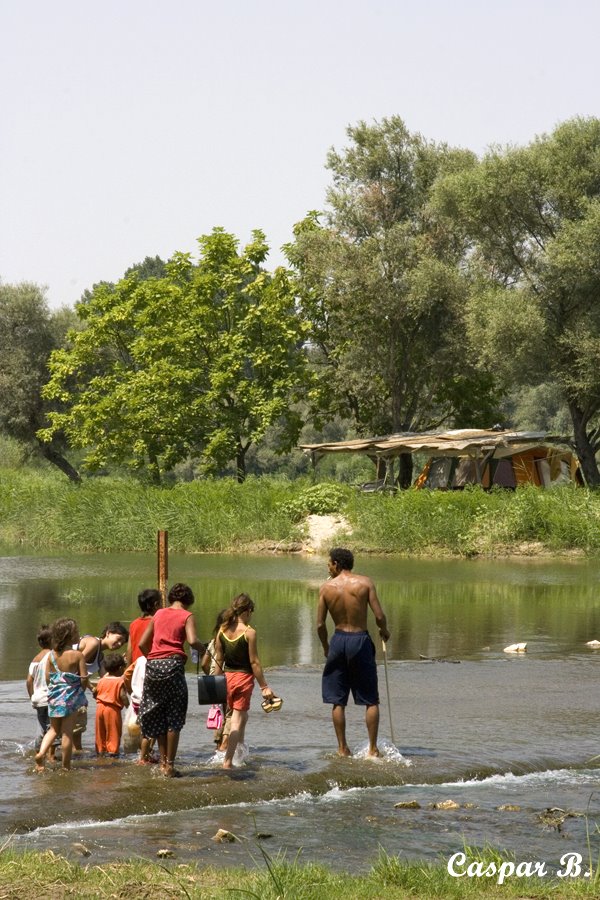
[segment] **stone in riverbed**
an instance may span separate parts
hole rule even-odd
[[[213,837],[212,840],[218,843],[233,842],[238,839],[232,833],[225,829],[218,829],[218,830]]]
[[[77,851],[79,853],[83,856],[90,856],[91,852],[86,845],[80,842],[75,842],[71,845],[73,850]]]

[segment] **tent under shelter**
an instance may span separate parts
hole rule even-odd
[[[364,490],[386,490],[394,487],[394,461],[403,454],[418,455],[426,460],[412,487],[453,490],[473,484],[488,488],[495,486],[514,488],[523,484],[533,484],[544,487],[570,483],[583,484],[578,460],[567,438],[540,432],[497,430],[458,429],[444,432],[402,433],[384,437],[362,438],[339,442],[301,445],[301,449],[311,456],[313,467],[326,453],[358,453],[366,456],[375,463],[379,472],[384,468],[384,477],[364,485]]]

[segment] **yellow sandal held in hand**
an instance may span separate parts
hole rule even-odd
[[[268,713],[272,711],[278,711],[282,708],[283,701],[281,698],[273,696],[271,698],[263,700],[261,706],[265,713]]]

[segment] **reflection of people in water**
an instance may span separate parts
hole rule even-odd
[[[233,599],[231,606],[223,614],[223,624],[216,638],[217,660],[218,670],[226,672],[227,686],[227,706],[233,710],[230,731],[223,768],[228,769],[232,768],[234,754],[238,743],[243,743],[255,678],[259,682],[264,700],[275,698],[267,684],[258,655],[256,630],[248,624],[255,607],[252,599],[244,592]]]
[[[338,548],[330,550],[328,565],[330,577],[320,588],[317,617],[317,632],[327,659],[322,678],[322,702],[332,704],[332,719],[338,743],[338,755],[351,756],[346,740],[346,726],[345,709],[351,691],[356,705],[366,705],[365,718],[369,741],[368,756],[379,756],[377,741],[379,722],[379,696],[374,644],[367,630],[368,609],[372,609],[381,639],[385,642],[390,638],[386,619],[378,598],[374,584],[370,578],[352,573],[354,558],[350,550]],[[335,624],[335,630],[329,642],[326,623],[328,613]]]

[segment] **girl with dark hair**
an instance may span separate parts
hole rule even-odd
[[[36,712],[41,731],[41,735],[36,743],[36,748],[40,745],[43,737],[50,727],[48,712],[48,688],[45,675],[47,658],[50,652],[51,644],[51,629],[49,625],[42,625],[37,634],[37,640],[41,649],[30,663],[26,684],[27,691],[32,705]],[[54,747],[50,746],[49,755],[51,762],[54,758]]]
[[[114,756],[118,755],[120,747],[122,734],[122,710],[129,702],[123,680],[123,673],[125,669],[125,659],[120,654],[110,654],[105,659],[106,674],[100,679],[97,685],[95,694],[96,700],[96,752],[100,754],[107,753]]]
[[[96,674],[101,676],[105,673],[104,662],[104,651],[115,651],[121,648],[128,640],[129,634],[127,628],[120,622],[110,622],[102,631],[100,637],[87,634],[79,641],[78,648],[83,653],[89,677]]]
[[[61,736],[62,760],[62,769],[70,769],[73,746],[72,733],[78,710],[88,704],[84,693],[88,683],[87,671],[83,655],[80,651],[72,649],[72,645],[79,642],[79,633],[77,623],[70,618],[60,618],[53,623],[51,631],[51,651],[46,662],[46,678],[48,686],[48,710],[50,726],[43,739],[39,750],[35,758],[37,771],[43,771],[45,755],[57,737]]]
[[[127,666],[123,675],[123,679],[126,690],[131,696],[131,702],[135,719],[133,723],[135,741],[137,745],[137,735],[140,731],[137,719],[142,696],[146,662],[143,654],[139,647],[139,643],[151,619],[162,604],[162,594],[158,589],[148,588],[139,592],[137,599],[141,615],[130,623],[126,657]],[[142,737],[140,743],[140,751],[139,762],[143,764],[150,762],[150,754],[155,741]]]
[[[217,674],[218,670],[216,658],[216,639],[223,623],[224,616],[227,610],[225,609],[219,612],[216,619],[212,634],[212,638],[207,647],[201,662],[201,667],[204,673],[208,675],[213,675]],[[226,704],[221,707],[223,718],[223,724],[215,730],[214,737],[214,741],[217,750],[222,751],[227,749],[231,724],[232,709]]]
[[[105,650],[114,651],[119,649],[128,641],[128,631],[121,622],[116,621],[106,625],[99,637],[87,634],[72,647],[79,650],[83,655],[87,670],[88,678],[95,675],[102,677],[106,671],[104,664],[104,654]],[[82,735],[87,729],[87,707],[82,707],[79,713],[73,729],[73,741],[74,749],[79,753],[82,749]],[[95,689],[94,684],[88,682],[93,695]]]
[[[156,738],[159,747],[161,771],[167,777],[177,776],[174,766],[179,740],[179,734],[185,723],[188,703],[188,692],[184,669],[187,658],[184,648],[184,643],[204,654],[205,646],[197,637],[195,618],[189,608],[194,604],[193,591],[186,584],[178,583],[171,588],[168,597],[169,606],[157,610],[147,627],[139,643],[140,651],[147,656],[146,670],[142,698],[138,715],[142,735],[146,738]]]
[[[129,666],[136,661],[138,657],[142,654],[139,648],[139,642],[145,631],[149,621],[161,606],[162,602],[162,596],[160,591],[156,589],[144,589],[138,595],[138,604],[142,615],[132,621],[129,627],[129,639],[127,647],[126,656],[127,665]]]
[[[250,626],[249,621],[255,608],[252,600],[247,594],[243,593],[235,597],[230,606],[223,615],[223,623],[216,639],[217,660],[218,670],[225,671],[227,683],[227,706],[233,710],[229,737],[223,765],[224,769],[232,769],[235,750],[239,743],[243,743],[255,678],[261,689],[265,711],[281,707],[281,700],[275,696],[267,684],[258,655],[256,630]]]

